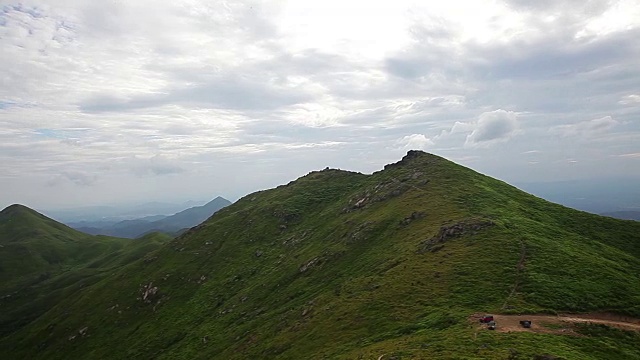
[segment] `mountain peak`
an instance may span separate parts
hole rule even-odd
[[[41,226],[49,227],[64,231],[76,231],[61,223],[33,209],[21,204],[13,204],[0,211],[0,225],[16,224],[20,224],[20,227],[24,230],[34,231],[34,230],[43,227]]]
[[[411,166],[421,165],[422,166],[439,161],[446,160],[439,156],[419,150],[409,150],[406,155],[402,157],[400,161],[383,166],[385,170],[392,168],[398,167]]]
[[[7,219],[12,218],[18,216],[23,216],[30,215],[43,216],[36,211],[26,206],[19,204],[13,204],[0,211],[0,219]]]
[[[228,200],[220,196],[218,196],[212,200],[201,207],[213,207],[220,208],[231,204],[231,201]]]
[[[24,209],[29,209],[29,208],[23,205],[19,204],[13,204],[6,207],[6,208],[1,211],[0,212],[0,213],[4,213],[14,211],[20,211]]]
[[[414,158],[417,158],[421,156],[424,156],[433,155],[425,152],[421,150],[409,150],[406,155],[402,158],[402,160]]]

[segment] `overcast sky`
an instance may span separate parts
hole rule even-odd
[[[29,0],[0,2],[0,208],[15,202],[38,208],[161,200],[206,200],[218,195],[234,200],[248,193],[285,183],[314,170],[330,167],[370,173],[400,159],[408,149],[424,149],[508,182],[523,182],[612,177],[640,177],[640,3],[636,0],[379,1],[321,0],[263,1]]]

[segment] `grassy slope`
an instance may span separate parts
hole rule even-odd
[[[171,239],[160,234],[153,234],[135,241],[103,236],[91,236],[72,229],[26,207],[19,205],[13,205],[0,212],[0,337],[15,331],[35,320],[54,306],[108,275],[110,271],[132,261],[139,259],[154,250]]]
[[[158,358],[162,359],[307,358],[376,358],[383,354],[409,358],[505,358],[517,352],[521,358],[547,353],[570,359],[640,358],[640,335],[586,326],[583,337],[520,333],[476,332],[466,319],[473,312],[608,311],[640,316],[640,223],[603,218],[552,204],[433,155],[413,153],[399,163],[371,176],[334,170],[315,172],[284,186],[247,196],[154,253],[153,257],[132,263],[57,306],[32,325],[0,341],[0,349],[18,358]],[[438,236],[442,225],[466,224],[464,235],[430,246],[424,242]],[[159,289],[148,303],[141,300],[145,284]],[[495,225],[475,231],[471,225],[490,222]],[[87,336],[77,333],[88,326]]]

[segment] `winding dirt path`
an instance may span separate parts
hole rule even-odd
[[[546,333],[565,334],[569,335],[575,333],[572,325],[576,323],[587,323],[602,324],[621,329],[635,331],[640,331],[640,319],[604,313],[593,313],[589,314],[572,314],[553,316],[555,315],[493,315],[497,326],[495,331],[502,332],[529,332]],[[484,314],[474,314],[469,318],[480,328],[484,328],[485,324],[480,324],[478,320]],[[525,328],[520,325],[520,320],[528,320],[532,322],[531,328]]]

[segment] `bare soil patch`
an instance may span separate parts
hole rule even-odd
[[[500,332],[525,332],[548,333],[571,335],[577,335],[573,329],[573,325],[577,323],[588,323],[601,324],[625,330],[640,331],[640,319],[604,313],[591,313],[589,314],[575,314],[547,315],[543,314],[523,315],[500,315],[493,314],[497,326],[495,331]],[[479,323],[479,318],[485,314],[474,314],[470,318],[478,327],[484,329],[487,325]],[[523,320],[528,320],[532,322],[530,328],[524,328],[519,322]]]

